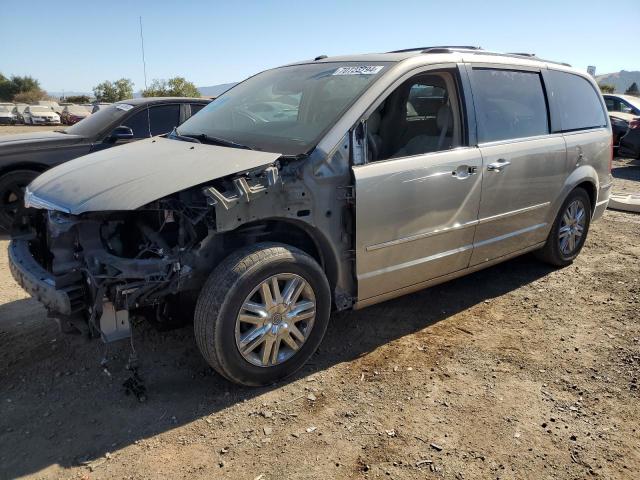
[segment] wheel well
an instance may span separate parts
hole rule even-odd
[[[590,198],[592,213],[595,207],[597,196],[596,188],[595,187],[592,182],[587,181],[585,181],[576,186],[576,188],[581,188],[585,190],[589,196],[589,197]]]
[[[301,224],[301,222],[277,219],[260,221],[246,224],[231,233],[232,241],[236,249],[239,239],[241,244],[263,241],[271,241],[286,244],[300,249],[315,259],[325,272],[330,285],[333,291],[337,282],[338,268],[328,246],[319,234],[315,235],[312,231],[313,227]]]
[[[8,173],[19,170],[32,170],[41,173],[48,169],[49,167],[45,165],[41,164],[24,162],[22,163],[12,164],[0,170],[0,177]]]

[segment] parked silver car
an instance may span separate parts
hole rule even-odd
[[[319,58],[262,72],[235,86],[165,137],[157,137],[89,155],[49,170],[33,181],[26,192],[27,211],[14,235],[9,251],[11,269],[17,281],[62,320],[109,341],[129,337],[132,312],[170,325],[194,300],[194,324],[197,344],[208,363],[228,380],[247,385],[266,385],[291,374],[305,363],[321,343],[332,310],[360,308],[458,277],[533,250],[556,267],[571,263],[583,247],[591,222],[603,215],[610,192],[611,129],[602,96],[592,78],[568,66],[521,54],[498,54],[468,47],[431,47],[380,54]]]

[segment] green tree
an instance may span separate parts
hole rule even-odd
[[[615,86],[607,84],[599,84],[599,87],[602,93],[614,93],[615,89]]]
[[[633,82],[625,92],[625,94],[630,95],[636,96],[640,96],[640,90],[636,82]]]
[[[81,104],[84,103],[89,103],[90,99],[88,95],[78,95],[74,96],[68,96],[64,98],[64,101],[71,103]]]
[[[131,98],[133,97],[133,88],[134,84],[130,79],[122,78],[113,82],[109,81],[102,82],[94,87],[93,91],[97,101],[102,102],[114,102]]]
[[[188,81],[183,77],[175,77],[167,80],[161,79],[154,79],[150,87],[143,91],[142,94],[145,97],[200,97],[200,94],[197,88],[192,82]]]
[[[5,76],[0,73],[0,101],[11,101],[13,95],[11,83]]]
[[[4,101],[14,101],[16,96],[30,92],[35,92],[30,96],[38,96],[42,91],[39,84],[39,81],[29,76],[13,76],[9,79],[0,74],[0,99]]]

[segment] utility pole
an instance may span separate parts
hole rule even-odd
[[[142,54],[143,69],[145,90],[147,89],[147,85],[146,64],[145,59],[144,42],[142,24],[142,17],[140,16],[139,18],[140,32]]]

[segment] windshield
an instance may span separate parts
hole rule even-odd
[[[633,96],[628,95],[623,98],[627,101],[627,102],[634,106],[635,108],[640,109],[640,98],[633,97]]]
[[[0,105],[0,106],[0,112],[7,112],[12,111],[9,109],[11,108],[6,106]]]
[[[216,138],[247,146],[253,149],[291,155],[307,153],[346,110],[365,90],[376,79],[384,72],[388,62],[374,62],[370,64],[351,62],[346,64],[330,63],[307,64],[279,68],[263,72],[247,80],[228,91],[204,108],[178,128],[178,134],[187,136]]]
[[[42,106],[31,106],[30,109],[31,112],[52,112],[51,108]]]
[[[104,106],[98,111],[88,116],[81,122],[75,124],[65,130],[66,133],[75,135],[86,136],[92,136],[98,134],[110,124],[120,118],[124,117],[127,112],[133,108],[133,106],[128,104],[114,104],[112,105]]]

